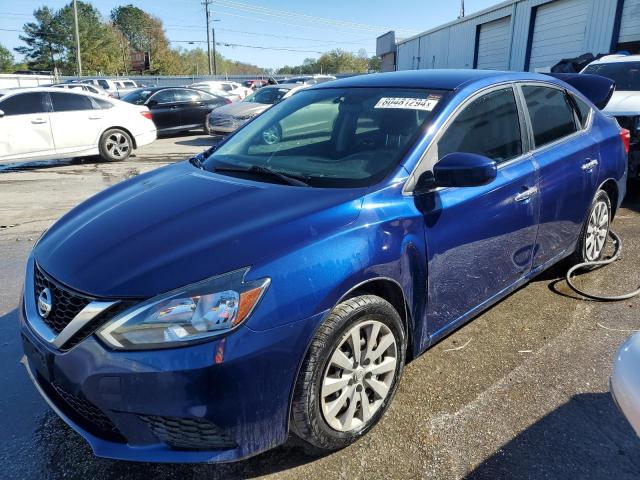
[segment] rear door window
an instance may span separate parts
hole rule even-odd
[[[46,96],[44,93],[32,92],[30,93],[22,93],[8,97],[0,102],[0,109],[4,112],[5,116],[29,114],[45,113],[48,110],[46,106]]]
[[[91,110],[94,108],[90,98],[84,95],[61,92],[51,92],[50,96],[54,112],[61,112],[76,111]]]
[[[450,153],[456,152],[473,153],[485,156],[494,160],[498,163],[504,162],[522,154],[522,136],[517,106],[513,90],[509,87],[488,93],[474,100],[458,115],[438,142],[438,160]]]
[[[534,138],[535,146],[540,147],[563,138],[577,131],[573,112],[564,91],[556,88],[540,86],[523,86],[522,88],[531,121]]]

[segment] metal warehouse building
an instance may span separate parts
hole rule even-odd
[[[377,38],[377,54],[382,57],[384,70],[396,70],[447,68],[469,68],[507,70],[545,70],[564,58],[571,58],[589,52],[594,54],[625,50],[635,53],[640,52],[640,0],[510,0],[492,7],[406,39],[396,41],[394,31]]]

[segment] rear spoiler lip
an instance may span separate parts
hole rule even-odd
[[[594,104],[600,110],[604,109],[614,93],[616,85],[614,81],[608,78],[597,75],[590,74],[564,73],[545,73],[547,75],[563,81],[576,89]]]

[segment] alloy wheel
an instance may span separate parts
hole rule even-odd
[[[278,131],[277,127],[273,126],[273,127],[269,128],[262,133],[264,143],[268,145],[272,145],[278,143],[280,140],[280,135]]]
[[[325,420],[332,429],[342,432],[348,432],[362,429],[382,406],[390,391],[395,377],[398,358],[398,349],[395,336],[385,324],[376,320],[365,320],[356,324],[343,335],[327,364],[320,388],[320,400],[321,410]]]
[[[117,132],[113,132],[107,137],[105,146],[110,155],[115,158],[123,158],[128,155],[130,150],[130,146],[128,138],[123,133]]]
[[[602,201],[598,201],[592,210],[587,227],[587,232],[585,244],[585,252],[586,260],[591,261],[598,260],[603,250],[608,232],[609,228],[609,208],[606,202]]]

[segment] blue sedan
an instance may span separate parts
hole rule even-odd
[[[368,432],[379,421],[394,397],[405,363],[561,259],[596,260],[602,256],[610,224],[624,196],[629,133],[597,109],[613,92],[613,85],[597,76],[563,80],[539,74],[473,71],[420,71],[352,77],[311,87],[268,110],[203,155],[122,182],[76,207],[50,228],[37,243],[27,263],[21,322],[27,372],[49,405],[89,443],[98,457],[164,462],[220,462],[245,458],[284,443],[290,433],[326,451],[342,448]]]

